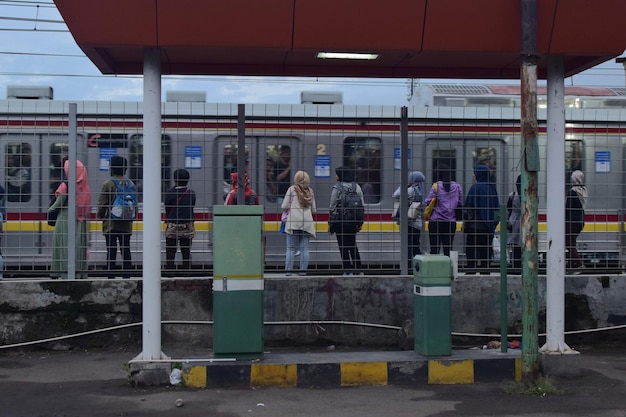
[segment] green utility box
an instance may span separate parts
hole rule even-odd
[[[262,240],[263,222],[263,206],[221,206],[214,206],[213,215],[213,262],[214,266],[213,287],[213,349],[215,358],[256,359],[262,357],[264,348],[264,317],[263,244]]]
[[[414,288],[414,320],[415,352],[425,356],[451,355],[451,287],[452,267],[450,257],[441,255],[416,255],[413,260]]]

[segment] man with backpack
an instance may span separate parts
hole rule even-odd
[[[354,180],[354,174],[350,169],[343,167],[336,168],[336,183],[332,189],[330,207],[329,231],[336,234],[344,271],[344,276],[349,276],[354,274],[363,275],[360,256],[356,242],[356,235],[361,229],[364,219],[363,193],[361,188]]]
[[[125,176],[127,165],[126,159],[116,155],[111,158],[109,163],[111,178],[104,182],[97,203],[97,218],[102,221],[102,228],[107,248],[107,265],[109,272],[109,279],[115,278],[116,260],[116,254],[119,247],[123,260],[122,278],[129,278],[132,265],[130,246],[130,240],[132,233],[132,224],[137,212],[137,193],[135,184]]]

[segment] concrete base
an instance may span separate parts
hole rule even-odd
[[[171,363],[130,362],[129,379],[133,386],[151,386],[170,385],[170,375],[172,367]]]
[[[166,385],[170,384],[170,376],[172,369],[172,360],[161,351],[160,360],[152,361],[143,359],[141,354],[129,362],[129,380],[133,386],[153,386]]]
[[[571,350],[566,353],[554,352],[540,352],[541,367],[543,375],[548,376],[554,376],[568,378],[572,378],[580,376],[582,367],[581,362],[581,357],[580,353],[574,350]]]

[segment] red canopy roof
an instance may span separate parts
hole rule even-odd
[[[520,70],[521,0],[143,0],[54,0],[79,46],[104,74],[143,74],[143,47],[158,47],[162,52],[162,74],[389,77],[434,78],[499,78],[518,79]],[[539,78],[545,78],[548,54],[563,55],[566,76],[570,76],[620,55],[626,48],[626,32],[623,28],[626,0],[537,0],[537,45]],[[370,61],[319,59],[315,55],[321,51],[378,53],[378,59]]]

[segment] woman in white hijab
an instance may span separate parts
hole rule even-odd
[[[568,192],[566,197],[565,226],[565,245],[568,252],[567,257],[567,268],[582,268],[584,265],[576,244],[577,238],[584,226],[584,212],[588,197],[587,189],[584,184],[584,172],[577,170],[571,174],[571,187]]]

